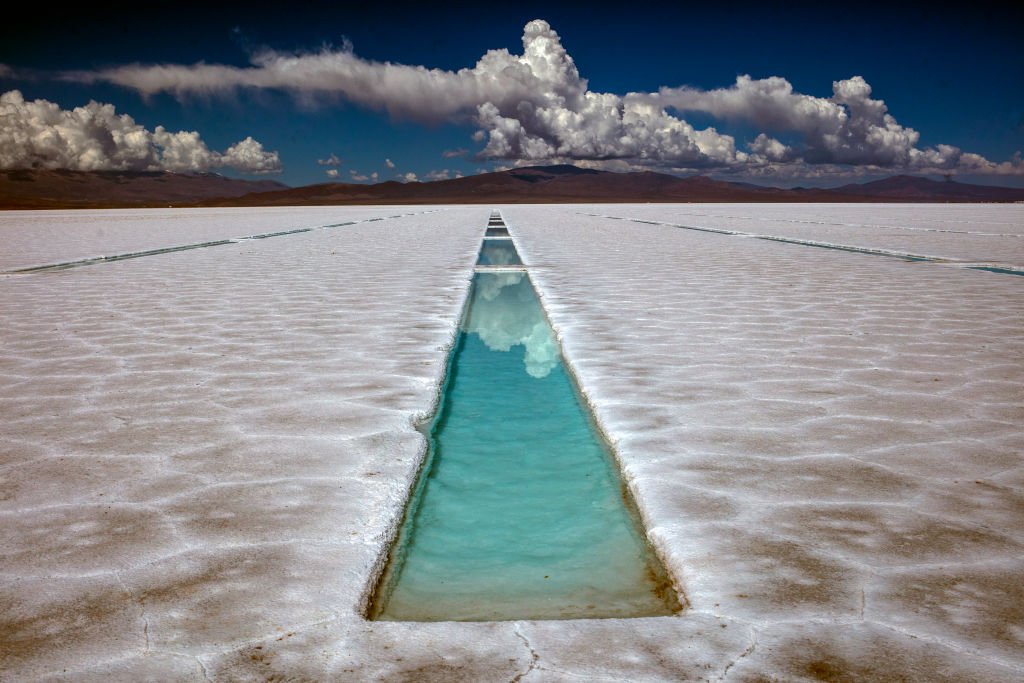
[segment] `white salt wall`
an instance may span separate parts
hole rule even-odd
[[[679,616],[653,619],[473,624],[373,623],[359,616],[371,580],[399,516],[425,444],[412,422],[432,409],[490,207],[449,207],[435,213],[53,272],[0,276],[0,680],[758,680],[1011,680],[1023,677],[1024,396],[1021,277],[583,216],[583,211],[683,223],[684,212],[728,213],[718,218],[740,230],[765,215],[787,227],[833,207],[609,206],[505,207],[506,219],[580,380],[616,448],[651,533],[691,606]],[[6,225],[5,263],[25,265],[426,210],[426,208],[331,208],[199,212],[75,212],[43,243]],[[924,207],[946,225],[972,222],[975,232],[1021,233],[1018,207]],[[833,209],[850,224],[922,225],[914,210],[858,206]],[[986,251],[1004,262],[1019,238],[993,236]],[[928,232],[918,251],[933,253],[950,235]],[[55,212],[20,213],[26,225],[48,225]],[[117,233],[96,233],[95,214],[110,214]]]

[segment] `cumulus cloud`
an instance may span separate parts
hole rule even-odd
[[[328,178],[335,179],[339,177],[339,170],[335,168],[331,168],[326,170],[325,169],[325,173]]]
[[[129,65],[93,72],[72,72],[65,77],[79,81],[105,81],[134,89],[147,96],[166,91],[179,97],[223,93],[239,88],[276,88],[305,97],[334,96],[399,117],[426,122],[452,121],[476,124],[485,143],[482,157],[523,160],[568,159],[631,159],[709,167],[742,161],[747,154],[737,151],[733,138],[710,128],[699,131],[653,104],[589,90],[557,33],[542,19],[527,23],[523,37],[523,54],[517,56],[505,49],[489,50],[474,67],[452,71],[366,60],[355,55],[350,48],[307,54],[295,54],[266,50],[253,54],[249,67],[202,64],[188,65]]]
[[[884,101],[871,98],[871,86],[860,76],[834,82],[832,98],[823,98],[797,93],[786,79],[777,77],[756,80],[743,74],[732,87],[707,91],[688,88],[662,88],[657,95],[645,99],[683,111],[699,111],[721,118],[746,121],[765,130],[793,132],[802,138],[801,157],[809,163],[869,164],[883,166],[903,166],[912,163],[912,155],[920,136],[914,129],[902,126],[889,113]],[[797,153],[762,134],[751,146],[752,152],[765,154],[770,161],[778,161],[792,157]]]
[[[354,170],[350,170],[349,172],[353,181],[362,182],[371,181],[375,182],[379,179],[379,175],[376,171],[368,175],[359,173]]]
[[[316,164],[323,166],[328,166],[337,167],[342,165],[342,159],[338,157],[335,153],[331,153],[327,158],[323,159],[318,159]]]
[[[565,161],[686,170],[759,170],[789,165],[795,168],[841,166],[981,173],[1024,173],[1018,161],[996,163],[948,144],[919,149],[920,133],[896,121],[883,100],[874,97],[870,85],[860,76],[834,81],[829,98],[798,93],[784,77],[757,79],[744,75],[729,87],[710,90],[664,87],[656,93],[603,93],[590,90],[558,35],[547,22],[538,19],[525,24],[521,55],[502,49],[487,51],[473,67],[454,71],[368,60],[356,56],[350,45],[307,54],[264,50],[251,54],[251,66],[239,67],[202,63],[190,65],[128,65],[98,71],[66,73],[63,77],[83,82],[104,81],[135,89],[144,96],[165,92],[181,97],[226,93],[241,88],[272,88],[290,92],[305,101],[338,98],[402,118],[429,123],[450,122],[475,125],[474,141],[482,145],[478,157],[519,163]],[[734,137],[711,126],[699,130],[685,120],[686,112],[699,112],[726,121],[743,121],[761,129],[754,141],[738,145]],[[462,149],[443,152],[445,158],[460,156]],[[781,139],[796,138],[792,145]]]
[[[748,147],[751,154],[747,161],[764,166],[774,174],[780,173],[779,164],[786,164],[794,174],[809,176],[842,173],[853,167],[875,172],[897,169],[936,173],[953,172],[1000,174],[1023,173],[1018,155],[1006,162],[996,163],[951,145],[942,144],[919,149],[920,134],[912,128],[902,125],[893,117],[884,101],[872,97],[872,87],[860,76],[832,82],[832,97],[826,98],[797,93],[785,78],[775,77],[756,80],[742,74],[731,87],[706,91],[690,88],[662,88],[658,94],[638,97],[683,112],[699,111],[722,119],[746,122],[765,130],[795,135],[800,141],[798,145],[788,146],[763,132]]]
[[[438,170],[433,170],[429,172],[425,176],[427,180],[432,181],[452,179],[456,179],[464,177],[462,173],[458,170],[452,171],[448,169],[440,169]]]
[[[249,173],[261,174],[279,172],[281,168],[278,152],[266,152],[261,143],[248,136],[243,140],[227,148],[224,153],[217,162],[220,165],[231,167],[240,170],[244,170]]]
[[[412,172],[407,172],[407,173],[396,176],[400,182],[406,183],[411,182],[419,182],[417,174]]]
[[[458,148],[451,150],[444,150],[441,155],[442,157],[447,159],[451,158],[462,157],[466,156],[469,152],[469,150],[464,148]]]
[[[227,166],[246,173],[260,174],[279,172],[281,167],[278,152],[267,152],[259,142],[249,137],[231,146],[223,153],[212,151],[195,131],[170,132],[158,125],[151,131],[138,124],[127,114],[117,114],[113,105],[93,102],[67,111],[46,100],[26,101],[20,91],[13,90],[0,95],[0,169],[37,168],[83,170],[159,170],[181,172],[200,172]]]
[[[386,158],[384,162],[386,167],[389,169],[393,169],[397,166],[396,165],[390,158]]]

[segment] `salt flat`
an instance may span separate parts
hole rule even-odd
[[[601,206],[594,212],[651,220],[669,220],[678,224],[872,249],[887,250],[966,262],[985,262],[1024,265],[1024,207],[1017,205],[969,205],[873,204],[864,205],[806,204],[759,205],[753,212],[748,204],[677,205],[674,210],[666,211],[662,205]]]
[[[320,226],[334,222],[362,220],[410,212],[422,212],[424,207],[350,207],[340,214],[336,207],[268,207],[254,210],[250,208],[206,209],[152,209],[17,211],[0,212],[0,243],[5,244],[0,256],[0,270],[6,270],[206,242],[245,237],[263,233]]]
[[[256,233],[414,213],[373,222],[52,272],[2,276],[0,523],[0,680],[885,680],[1005,681],[1024,677],[1024,354],[1022,277],[590,216],[594,213],[690,225],[703,213],[742,232],[799,229],[801,238],[881,248],[904,248],[877,225],[913,235],[913,250],[960,260],[1020,264],[1021,207],[627,206],[503,206],[503,213],[583,390],[616,451],[652,539],[689,604],[679,616],[629,620],[415,624],[365,621],[361,615],[426,446],[413,423],[432,412],[490,207],[346,208],[180,212],[107,212],[131,218],[102,233],[90,211],[30,238],[52,212],[5,215],[5,268],[142,249]],[[904,229],[941,225],[972,234]]]

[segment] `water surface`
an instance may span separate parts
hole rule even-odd
[[[636,517],[628,510],[611,458],[599,438],[565,368],[557,345],[526,272],[477,273],[449,373],[442,409],[432,428],[432,460],[379,591],[376,618],[392,620],[485,620],[652,616],[669,614],[679,607],[658,561],[640,537]]]

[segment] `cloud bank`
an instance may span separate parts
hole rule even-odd
[[[287,53],[266,49],[251,55],[251,67],[206,64],[182,65],[128,65],[99,71],[67,73],[64,78],[85,82],[104,81],[134,89],[144,96],[165,92],[181,97],[224,94],[243,88],[287,90],[304,101],[337,98],[401,118],[428,123],[451,122],[475,125],[480,158],[526,163],[557,161],[681,170],[813,175],[850,169],[911,170],[929,172],[988,174],[1023,174],[1024,166],[1019,157],[999,163],[949,145],[919,148],[920,133],[899,123],[860,75],[834,82],[829,98],[797,93],[786,79],[739,77],[733,86],[712,90],[667,86],[654,93],[613,94],[591,91],[557,34],[544,20],[533,20],[524,27],[522,55],[502,49],[488,51],[473,67],[453,71],[361,59],[347,46],[342,50],[324,49],[316,53]],[[685,120],[686,112],[700,112],[725,121],[743,121],[762,129],[754,140],[741,144],[715,127],[696,128]]]
[[[199,172],[228,167],[245,173],[260,174],[280,172],[281,165],[278,153],[265,151],[261,143],[249,137],[229,147],[222,153],[211,150],[196,131],[169,132],[160,125],[151,131],[138,124],[127,114],[118,115],[112,105],[93,102],[67,111],[46,100],[26,101],[20,91],[13,90],[0,95],[0,169],[32,168],[80,170],[84,171],[111,170]]]

